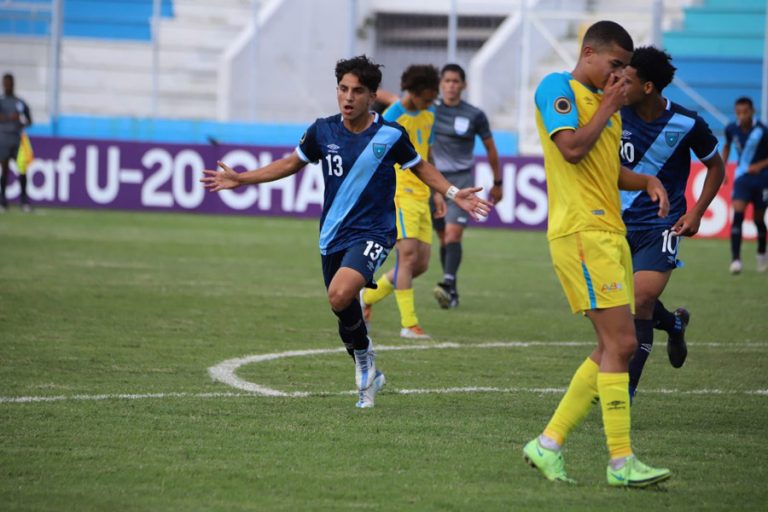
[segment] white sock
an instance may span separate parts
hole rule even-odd
[[[557,442],[541,433],[538,439],[540,445],[544,448],[553,451],[561,451],[561,446]]]
[[[626,457],[619,457],[621,458],[611,459],[610,461],[610,465],[613,470],[617,470],[622,468],[625,465],[628,458]]]

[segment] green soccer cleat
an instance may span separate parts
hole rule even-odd
[[[635,487],[640,488],[659,483],[671,477],[671,470],[664,468],[652,468],[639,461],[634,455],[627,458],[624,466],[615,470],[609,465],[607,468],[607,478],[608,484],[612,486]]]
[[[544,448],[540,445],[537,438],[529,442],[523,449],[524,459],[530,466],[538,469],[549,481],[558,481],[570,483],[577,483],[568,477],[564,468],[564,460],[561,451],[555,451]]]

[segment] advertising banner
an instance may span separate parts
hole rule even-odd
[[[316,218],[320,215],[323,197],[322,166],[309,164],[296,175],[277,181],[214,194],[206,192],[199,181],[204,169],[214,169],[220,159],[239,171],[261,167],[292,152],[290,147],[209,145],[189,145],[124,141],[34,137],[32,142],[36,159],[28,166],[28,193],[34,205],[41,206],[183,212]],[[545,176],[542,157],[501,157],[504,180],[504,198],[481,225],[490,227],[546,230],[547,204]],[[730,193],[732,181],[728,180],[707,212],[701,226],[700,237],[728,237],[730,225]],[[694,164],[687,194],[690,205],[697,198],[706,174],[702,164]],[[481,157],[475,167],[475,182],[486,189],[480,194],[486,194],[494,182],[490,166]],[[19,187],[14,174],[9,181],[7,196],[12,201],[19,196]],[[744,227],[746,238],[754,237],[755,229],[752,221],[746,221]]]

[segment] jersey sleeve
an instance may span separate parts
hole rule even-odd
[[[735,130],[734,132],[735,124],[731,123],[726,126],[724,133],[724,136],[726,144],[731,144],[733,143],[733,139],[735,135]]]
[[[387,121],[393,122],[397,122],[398,120],[405,110],[401,102],[397,101],[391,105],[386,109],[382,115],[383,119]]]
[[[715,156],[718,150],[718,141],[705,121],[700,116],[696,116],[691,139],[690,146],[697,158],[701,161],[705,161]]]
[[[317,120],[303,134],[295,151],[301,160],[307,163],[314,163],[320,160],[322,157],[317,140]]]
[[[430,133],[427,144],[431,147],[435,141],[435,123],[437,114],[436,113],[436,109],[434,105],[432,105],[427,109],[432,115],[432,124],[430,128]]]
[[[403,169],[408,169],[418,164],[423,159],[416,151],[407,134],[404,129],[400,129],[400,136],[393,146],[391,151],[395,161]]]
[[[492,133],[490,129],[490,125],[487,117],[483,111],[479,110],[475,119],[475,129],[477,134],[481,140],[485,140],[492,137]]]
[[[25,127],[28,127],[32,125],[32,118],[30,110],[28,105],[26,102],[22,101],[22,110],[21,114],[25,117],[25,121],[24,123]]]
[[[535,102],[542,119],[545,129],[550,137],[562,129],[578,129],[578,113],[576,109],[575,96],[569,82],[568,75],[555,73],[544,78],[537,88],[535,95]]]

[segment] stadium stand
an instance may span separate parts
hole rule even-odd
[[[684,10],[684,21],[682,29],[664,33],[664,47],[673,55],[678,77],[710,103],[720,115],[707,112],[679,87],[672,85],[665,91],[670,99],[701,113],[715,131],[721,133],[724,127],[723,118],[732,118],[733,102],[738,96],[749,96],[754,101],[757,113],[761,110],[760,96],[761,92],[763,45],[765,30],[765,0],[741,0],[737,2],[726,0],[706,0],[703,4],[689,7]]]

